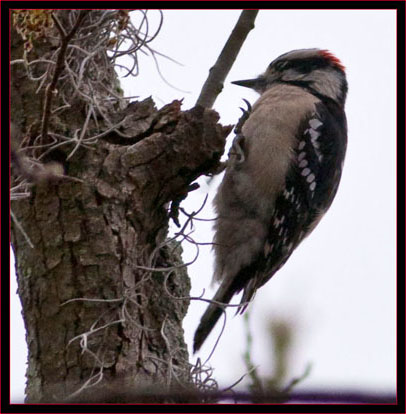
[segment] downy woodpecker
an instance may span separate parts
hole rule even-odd
[[[330,206],[336,194],[341,175],[347,142],[347,129],[344,108],[347,91],[347,84],[344,68],[340,61],[328,51],[316,49],[293,50],[282,55],[272,62],[264,73],[255,79],[237,81],[232,83],[254,89],[260,96],[253,106],[244,114],[236,128],[236,136],[230,151],[225,175],[214,200],[217,216],[214,240],[215,262],[214,280],[220,282],[220,287],[212,300],[220,304],[211,303],[202,317],[194,339],[194,352],[199,349],[221,315],[224,305],[229,303],[233,295],[244,290],[238,311],[242,313],[258,288],[265,284],[284,264],[298,245],[313,230]]]

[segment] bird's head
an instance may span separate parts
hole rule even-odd
[[[316,49],[302,49],[291,51],[280,56],[270,63],[265,72],[256,78],[231,82],[234,84],[251,88],[261,94],[274,85],[280,83],[287,83],[306,88],[314,93],[333,100],[340,105],[344,106],[348,87],[345,74],[345,68],[341,63],[333,54],[326,50]]]

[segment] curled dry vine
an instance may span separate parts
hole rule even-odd
[[[124,135],[119,129],[126,119],[112,119],[109,108],[113,107],[124,108],[132,97],[125,97],[117,81],[112,84],[111,80],[115,76],[107,76],[113,68],[126,71],[125,76],[135,76],[139,73],[138,52],[151,54],[156,62],[156,56],[166,56],[152,49],[150,44],[157,36],[162,26],[163,18],[162,12],[156,11],[159,15],[159,23],[153,31],[146,10],[133,11],[139,15],[137,26],[130,17],[130,10],[72,10],[68,12],[51,9],[23,10],[13,10],[13,25],[24,41],[24,56],[10,61],[11,67],[22,64],[29,80],[37,84],[36,93],[45,95],[40,128],[30,124],[18,137],[13,138],[12,150],[21,161],[18,170],[19,175],[13,183],[10,193],[11,200],[29,197],[32,183],[41,179],[60,178],[64,176],[63,171],[55,171],[47,165],[46,159],[50,153],[63,147],[71,147],[68,159],[76,152],[80,145],[90,150],[99,139],[113,131],[119,135]],[[78,125],[74,136],[66,136],[60,116],[74,106],[80,106],[86,114],[84,125]],[[34,52],[44,37],[53,46],[37,57]],[[130,59],[130,63],[123,64],[123,57]],[[53,102],[57,100],[60,104],[56,107]]]
[[[207,199],[207,195],[198,210],[191,213],[186,212],[184,208],[180,209],[186,217],[185,222],[172,238],[168,238],[165,242],[157,246],[145,260],[146,265],[139,265],[138,268],[142,273],[140,280],[130,289],[125,290],[122,297],[112,299],[90,298],[73,298],[60,305],[65,306],[72,302],[81,301],[91,304],[100,304],[115,305],[104,312],[100,316],[92,325],[88,331],[76,336],[70,340],[68,346],[78,341],[83,353],[89,354],[94,360],[94,372],[79,389],[66,398],[71,401],[75,400],[83,390],[98,384],[103,379],[103,367],[109,365],[102,356],[102,347],[97,351],[91,350],[88,346],[90,337],[95,334],[99,334],[104,330],[116,324],[133,324],[141,331],[152,331],[154,328],[139,324],[132,316],[131,305],[136,306],[138,310],[142,309],[148,301],[143,295],[138,292],[140,285],[148,282],[154,273],[164,273],[164,290],[171,299],[186,301],[196,300],[211,303],[212,300],[203,298],[204,292],[199,296],[177,296],[171,291],[169,279],[173,273],[194,263],[199,255],[199,245],[209,245],[213,243],[202,243],[195,241],[191,235],[194,230],[194,220],[203,221],[210,221],[214,219],[203,219],[196,216],[204,209]],[[181,390],[179,394],[191,392],[190,383],[194,384],[196,395],[202,396],[209,401],[213,395],[217,395],[219,387],[217,381],[212,377],[214,370],[208,364],[224,331],[226,323],[225,308],[230,307],[239,307],[237,305],[218,303],[223,308],[224,320],[223,327],[209,355],[203,364],[199,357],[194,364],[189,363],[187,366],[188,372],[178,372],[180,368],[174,362],[180,349],[172,346],[165,333],[167,321],[166,317],[161,326],[160,333],[166,345],[168,357],[165,361],[160,358],[160,362],[169,367],[166,373],[168,386],[175,381]],[[172,266],[158,268],[157,263],[160,259],[160,255],[163,249],[169,249],[171,253],[179,248],[184,240],[196,247],[196,255],[189,263],[178,263]],[[243,379],[245,374],[236,383],[221,391],[225,393],[232,392],[233,387]],[[190,379],[185,382],[182,378]],[[168,395],[170,395],[170,389],[168,388]],[[147,357],[155,359],[157,357]]]

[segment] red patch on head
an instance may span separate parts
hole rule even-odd
[[[343,71],[345,71],[345,67],[338,58],[333,55],[330,51],[326,50],[321,50],[320,53],[321,57],[322,56],[331,62],[331,64],[337,67]]]

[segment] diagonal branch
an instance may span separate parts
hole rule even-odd
[[[211,108],[222,89],[224,81],[234,62],[248,34],[254,27],[254,22],[259,10],[243,10],[239,19],[217,60],[214,66],[210,69],[208,77],[203,87],[196,104],[207,108]]]

